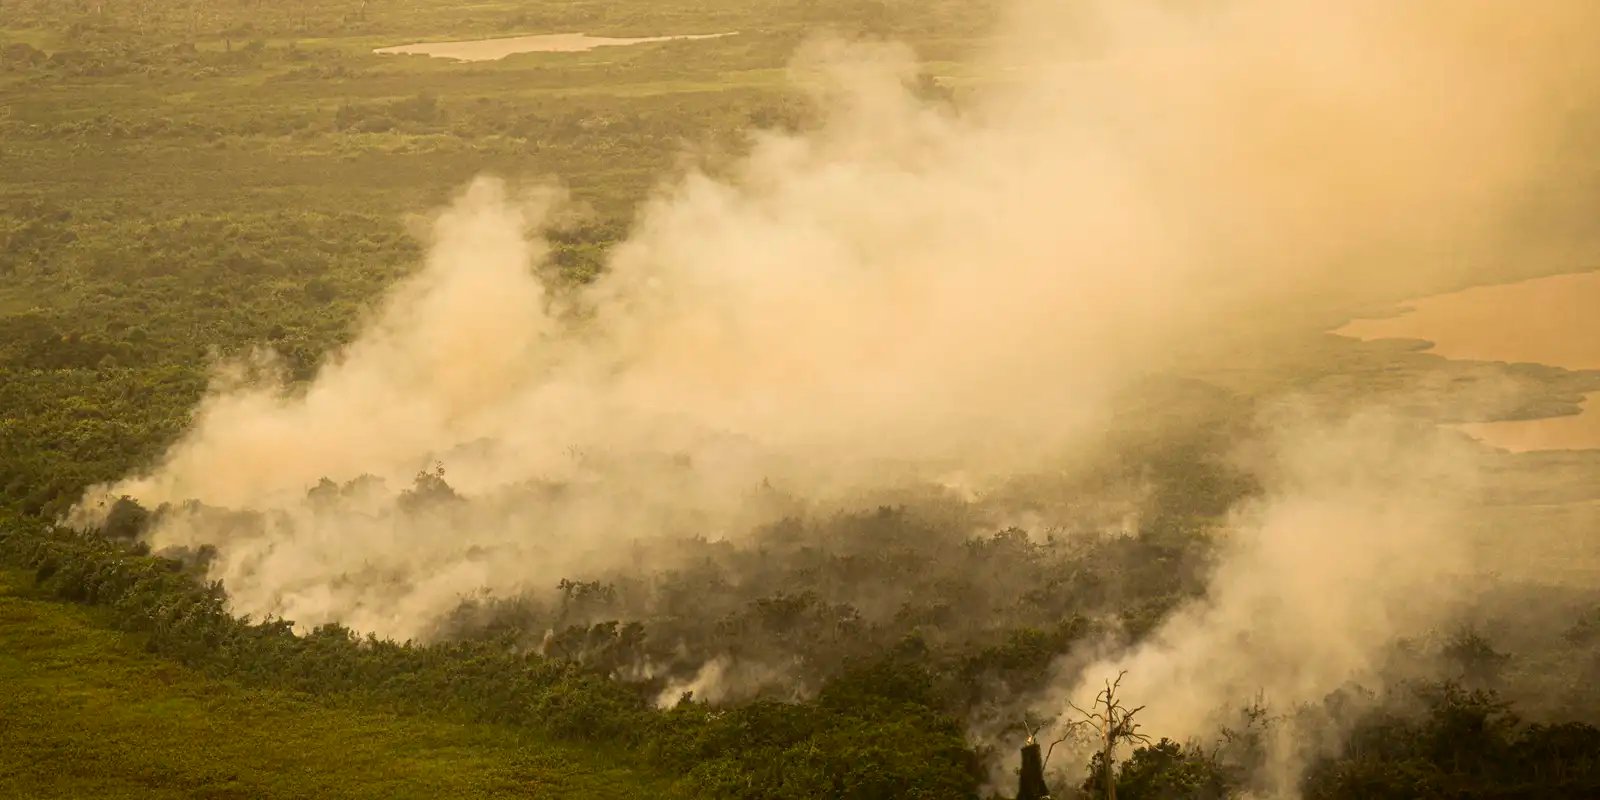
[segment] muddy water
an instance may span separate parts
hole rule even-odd
[[[1483,287],[1418,299],[1409,303],[1403,313],[1390,318],[1354,320],[1334,333],[1363,339],[1390,338],[1424,339],[1434,343],[1430,351],[1448,358],[1545,364],[1576,370],[1600,370],[1600,270]],[[1600,448],[1600,392],[1588,394],[1581,414],[1537,420],[1480,423],[1460,426],[1464,431],[1492,445],[1514,451]]]
[[[513,54],[531,52],[582,52],[601,47],[630,45],[675,40],[705,39],[733,35],[729,33],[716,34],[625,38],[592,37],[584,34],[551,34],[467,41],[427,42],[380,48],[372,52],[379,54],[417,54],[462,61],[488,61],[501,59]]]
[[[1535,450],[1584,449],[1600,449],[1600,391],[1585,394],[1581,414],[1533,420],[1506,421],[1464,424],[1456,427],[1480,440],[1514,452],[1523,452]]]

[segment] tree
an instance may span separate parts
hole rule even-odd
[[[101,529],[105,536],[114,540],[131,541],[139,538],[149,526],[151,513],[129,496],[122,496],[111,505]]]
[[[1117,778],[1118,787],[1129,800],[1220,800],[1230,795],[1230,781],[1225,770],[1214,760],[1198,749],[1184,747],[1164,737],[1156,744],[1135,750],[1127,761],[1120,765]]]
[[[1031,725],[1025,717],[1024,726],[1028,733],[1025,744],[1021,751],[1021,765],[1019,773],[1019,783],[1016,800],[1045,800],[1051,796],[1044,778],[1044,763],[1036,738],[1037,726]]]
[[[1477,688],[1493,687],[1499,684],[1505,667],[1510,659],[1509,655],[1495,650],[1489,640],[1471,629],[1465,629],[1456,633],[1440,652],[1451,668],[1453,678],[1469,686]]]
[[[401,493],[396,503],[404,512],[414,512],[441,505],[460,502],[462,498],[444,480],[445,471],[443,465],[439,462],[431,473],[425,469],[417,474],[412,488]]]
[[[1121,681],[1127,673],[1125,669],[1112,681],[1107,681],[1105,687],[1087,710],[1068,700],[1068,704],[1081,717],[1069,723],[1063,736],[1052,743],[1050,750],[1079,730],[1087,729],[1093,732],[1100,748],[1091,765],[1091,774],[1085,785],[1086,790],[1092,792],[1099,786],[1103,786],[1106,800],[1116,800],[1115,748],[1124,743],[1151,744],[1150,737],[1138,732],[1134,717],[1144,706],[1127,709],[1117,696]]]

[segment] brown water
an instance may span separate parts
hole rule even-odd
[[[1539,363],[1577,370],[1600,369],[1600,270],[1483,287],[1423,298],[1410,302],[1402,314],[1389,318],[1354,320],[1334,333],[1362,339],[1393,338],[1425,339],[1433,343],[1431,351],[1447,358],[1493,361]],[[1535,420],[1478,423],[1459,426],[1462,430],[1490,444],[1514,451],[1600,448],[1600,391],[1587,395],[1581,414]]]
[[[706,39],[734,35],[730,33],[694,35],[624,38],[593,37],[579,33],[524,36],[466,41],[426,42],[374,49],[375,54],[414,54],[463,61],[489,61],[501,59],[513,54],[531,52],[585,52],[599,47],[620,46],[675,40]]]

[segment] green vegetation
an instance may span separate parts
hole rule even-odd
[[[1015,689],[1038,681],[1052,658],[1088,632],[1080,619],[1050,633],[1013,631],[1006,642],[942,659],[916,637],[870,660],[846,661],[811,702],[765,700],[713,711],[704,704],[651,709],[650,686],[609,679],[594,651],[550,658],[522,654],[502,634],[425,646],[358,638],[337,625],[296,637],[282,620],[253,623],[230,616],[219,587],[203,585],[186,572],[185,562],[148,556],[96,534],[11,523],[0,533],[0,558],[31,569],[46,593],[103,607],[95,616],[20,595],[19,572],[6,572],[0,632],[27,656],[0,660],[10,686],[57,687],[13,698],[6,719],[22,720],[4,733],[26,744],[14,751],[29,764],[58,747],[80,747],[94,767],[68,775],[82,781],[48,784],[58,791],[84,791],[96,782],[147,781],[177,792],[209,788],[212,781],[253,791],[292,791],[271,760],[319,737],[375,730],[366,746],[340,756],[353,774],[383,771],[408,786],[439,786],[439,769],[467,790],[513,797],[532,783],[603,795],[608,789],[626,795],[637,778],[616,767],[592,769],[603,755],[567,756],[547,736],[598,748],[677,777],[670,791],[683,797],[970,797],[980,782],[974,755],[951,715],[981,683],[990,691],[1015,681]],[[1600,788],[1600,729],[1582,723],[1524,725],[1496,693],[1507,656],[1468,633],[1451,640],[1441,653],[1450,667],[1443,678],[1399,680],[1390,696],[1378,697],[1355,686],[1275,717],[1258,706],[1242,716],[1238,729],[1224,728],[1217,748],[1182,746],[1166,740],[1141,745],[1115,767],[1121,798],[1224,797],[1251,784],[1267,740],[1278,732],[1312,738],[1317,730],[1351,730],[1345,749],[1313,756],[1304,789],[1312,798],[1588,796]],[[293,736],[275,735],[283,750],[215,749],[199,755],[163,743],[189,741],[195,726],[218,732],[231,721],[277,719]],[[127,631],[145,649],[186,665],[183,669],[138,653],[128,638],[113,636],[90,623],[97,618]],[[1584,621],[1570,631],[1573,658],[1593,657],[1594,639]],[[796,639],[829,646],[794,613],[806,603],[783,613]],[[1105,771],[1096,760],[1083,791],[1098,795]],[[100,735],[60,742],[92,717]],[[25,772],[29,779],[67,781],[61,774]],[[147,722],[168,740],[153,737],[138,722]],[[397,773],[387,759],[413,767]],[[754,604],[772,614],[772,600]]]
[[[244,688],[231,681],[213,679],[140,648],[146,637],[110,631],[106,611],[61,604],[36,593],[30,573],[0,569],[0,760],[0,796],[23,798],[239,798],[636,797],[660,793],[659,780],[624,768],[604,751],[560,745],[506,726],[464,724],[380,712],[351,703],[327,705],[294,691]]]
[[[419,646],[360,638],[335,625],[298,637],[284,621],[247,622],[227,613],[220,586],[199,584],[174,561],[132,553],[99,535],[10,525],[0,540],[0,556],[31,568],[45,587],[60,597],[105,605],[117,626],[145,637],[146,648],[216,676],[254,686],[316,694],[345,705],[500,724],[600,746],[625,748],[668,773],[683,776],[676,789],[689,796],[808,797],[961,797],[976,792],[977,768],[956,724],[937,710],[928,679],[919,666],[893,659],[851,670],[826,685],[817,701],[803,704],[761,702],[721,712],[685,702],[664,713],[656,712],[637,687],[606,679],[605,673],[579,663],[520,653],[495,640]]]
[[[299,378],[346,336],[368,299],[416,265],[421,249],[407,230],[405,216],[439,205],[477,173],[562,182],[587,215],[556,235],[554,263],[572,281],[593,276],[604,248],[621,236],[637,204],[691,145],[711,153],[737,151],[751,126],[793,124],[808,112],[784,81],[784,65],[811,22],[826,20],[842,33],[866,32],[885,19],[885,31],[915,37],[930,55],[957,53],[964,45],[933,33],[981,29],[981,4],[715,4],[481,3],[466,11],[449,2],[217,3],[170,0],[7,3],[0,8],[0,373],[0,505],[52,517],[76,500],[82,486],[115,477],[151,460],[182,427],[201,391],[211,355],[270,345]],[[375,56],[370,48],[417,39],[573,29],[599,34],[740,31],[740,36],[562,54],[529,54],[466,66],[419,56]]]
[[[662,575],[572,575],[557,607],[522,598],[465,602],[435,644],[381,642],[332,625],[297,637],[289,620],[241,620],[226,611],[224,587],[204,582],[205,553],[151,553],[137,542],[144,510],[126,506],[102,535],[54,527],[86,487],[147,467],[187,424],[215,358],[270,346],[292,378],[306,379],[384,288],[415,268],[422,253],[407,216],[438,205],[479,172],[562,183],[582,213],[553,235],[555,283],[591,280],[641,202],[690,149],[713,166],[744,148],[750,127],[804,128],[814,112],[787,81],[786,60],[813,28],[907,40],[925,61],[927,92],[948,93],[931,75],[972,77],[961,62],[995,14],[995,3],[957,0],[613,2],[366,0],[3,0],[0,24],[0,560],[24,569],[0,571],[0,795],[26,797],[538,797],[939,798],[976,796],[998,745],[965,739],[969,722],[1014,735],[1015,721],[992,716],[1049,681],[1051,664],[1092,635],[1136,640],[1205,585],[1218,518],[1257,487],[1218,459],[1252,389],[1271,383],[1335,397],[1409,392],[1419,375],[1467,382],[1504,369],[1447,363],[1393,343],[1334,343],[1310,329],[1285,344],[1286,360],[1326,365],[1326,375],[1262,363],[1198,384],[1163,386],[1129,416],[1158,417],[1167,393],[1200,392],[1204,435],[1132,441],[1085,493],[1137,484],[1149,496],[1136,536],[1089,534],[1040,542],[1014,529],[973,538],[973,521],[887,509],[773,526],[738,553],[703,541],[683,546],[685,567]],[[1586,724],[1515,721],[1490,677],[1475,669],[1416,677],[1380,703],[1356,689],[1233,732],[1222,750],[1162,740],[1134,750],[1115,770],[1121,799],[1219,796],[1245,787],[1267,726],[1337,714],[1354,735],[1314,763],[1308,797],[1573,797],[1600,794],[1597,732]],[[630,663],[667,663],[682,649],[759,656],[782,664],[807,700],[770,692],[724,707],[657,701],[678,675],[620,676]],[[371,48],[419,40],[577,30],[604,36],[739,31],[737,36],[467,64],[370,54]],[[1560,407],[1596,379],[1528,366],[1509,373],[1527,408]],[[1590,609],[1552,661],[1600,665],[1600,618]],[[1570,487],[1591,484],[1598,462],[1569,456]],[[1453,650],[1463,663],[1487,664],[1482,641]],[[1103,767],[1083,788],[1103,790]],[[1560,697],[1595,698],[1579,685]]]

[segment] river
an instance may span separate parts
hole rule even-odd
[[[624,38],[594,37],[579,33],[563,33],[463,41],[425,42],[374,49],[375,54],[414,54],[461,61],[489,61],[501,59],[513,54],[533,52],[582,52],[609,46],[623,46],[663,41],[707,39],[733,35],[732,33]]]
[[[1490,361],[1539,363],[1574,370],[1600,370],[1600,270],[1480,287],[1412,300],[1394,317],[1354,320],[1333,332],[1358,339],[1402,338],[1427,340],[1433,344],[1429,351],[1448,358]],[[1600,391],[1587,394],[1580,414],[1533,420],[1484,422],[1461,425],[1460,429],[1487,443],[1514,452],[1567,449],[1600,449]]]

